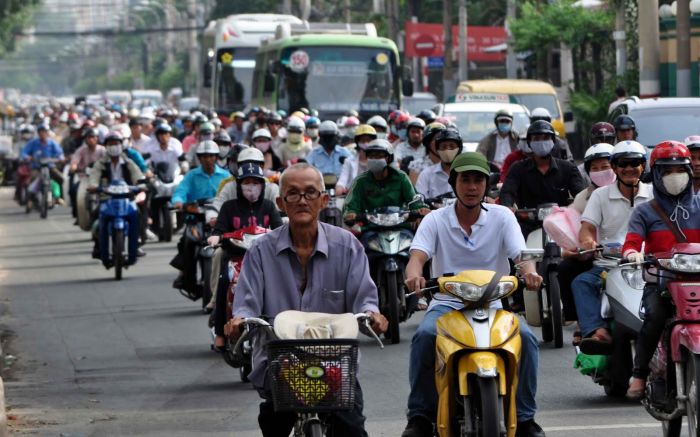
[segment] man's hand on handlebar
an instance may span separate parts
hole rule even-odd
[[[225,336],[230,337],[233,339],[236,339],[240,337],[242,333],[241,330],[241,326],[244,322],[243,318],[234,317],[225,324],[224,328],[224,332]]]
[[[382,314],[378,313],[370,312],[366,312],[371,318],[371,327],[374,332],[378,334],[381,334],[387,331],[388,327],[388,321]]]
[[[420,276],[410,277],[406,279],[404,283],[408,290],[415,293],[417,297],[422,297],[423,293],[421,289],[425,288],[426,284],[426,279]]]
[[[580,249],[584,251],[591,250],[596,250],[598,246],[598,244],[595,240],[591,239],[588,239],[588,240],[580,242]]]
[[[526,289],[531,290],[539,290],[541,286],[543,279],[537,272],[526,272],[523,276],[525,283]]]
[[[174,209],[181,210],[182,210],[183,206],[183,203],[181,202],[177,202],[173,205]]]
[[[218,245],[221,240],[221,237],[216,235],[211,235],[207,240],[208,244],[213,247]]]
[[[424,216],[428,214],[430,211],[430,209],[428,208],[422,208],[417,211],[420,215]]]

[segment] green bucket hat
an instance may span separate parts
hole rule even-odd
[[[490,176],[490,167],[485,156],[478,152],[466,152],[457,156],[453,161],[451,165],[450,172],[462,173],[468,171],[476,171],[485,174],[487,177]]]

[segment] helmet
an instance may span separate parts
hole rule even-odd
[[[655,146],[651,154],[650,161],[650,166],[653,172],[655,166],[672,165],[683,165],[690,166],[691,160],[690,150],[681,142],[668,140],[667,141],[663,141]]]
[[[349,116],[344,120],[343,127],[350,128],[354,128],[360,125],[360,123],[359,119],[355,116]]]
[[[446,129],[446,127],[444,124],[437,122],[429,123],[425,129],[424,128],[424,133],[422,142],[424,146],[428,149],[433,138],[439,131]]]
[[[406,126],[407,129],[413,128],[417,128],[424,129],[425,127],[425,123],[422,119],[415,117],[414,118],[410,118],[407,123]]]
[[[108,132],[103,141],[105,145],[111,141],[117,141],[121,144],[123,143],[124,139],[123,135],[118,131],[115,130]]]
[[[268,114],[266,118],[268,124],[282,124],[283,120],[282,116],[275,112],[271,112],[273,113]]]
[[[410,115],[406,113],[400,113],[394,120],[394,124],[398,127],[402,127],[406,125],[411,119]]]
[[[319,126],[319,135],[337,135],[339,131],[337,126],[336,123],[330,120],[326,120],[322,122],[321,122]]]
[[[196,151],[196,155],[209,154],[219,155],[219,146],[215,142],[210,140],[200,142],[197,146]]]
[[[194,115],[193,122],[194,125],[197,125],[206,123],[208,121],[207,117],[203,114],[202,113],[198,113]]]
[[[199,133],[200,135],[204,135],[213,134],[214,130],[214,126],[210,123],[208,122],[204,122],[200,127]]]
[[[255,130],[251,138],[254,140],[257,138],[266,138],[271,140],[273,138],[272,137],[268,129],[262,128],[264,129],[259,129]]]
[[[615,139],[615,129],[613,125],[609,123],[605,122],[597,122],[592,125],[590,130],[589,137],[592,144],[603,142],[612,143]]]
[[[359,116],[359,115],[358,111],[354,110],[355,109],[351,109],[346,111],[345,115],[349,117],[354,117],[358,118]]]
[[[616,131],[621,130],[631,129],[636,130],[636,125],[634,121],[631,116],[624,114],[620,114],[614,121],[614,127]]]
[[[547,109],[542,107],[534,108],[530,115],[530,119],[531,123],[538,120],[543,120],[551,123],[552,117],[551,119],[551,115]]]
[[[380,151],[384,152],[389,155],[389,157],[393,159],[393,147],[389,141],[382,139],[376,139],[371,141],[368,146],[365,150],[366,154],[372,151]]]
[[[239,166],[237,171],[236,178],[237,180],[241,180],[250,177],[258,179],[265,182],[265,179],[261,165],[250,162],[247,163]]]
[[[249,147],[243,144],[239,143],[232,145],[226,157],[228,163],[229,162],[238,162],[238,159],[242,151],[248,148],[250,148]]]
[[[508,109],[501,109],[496,112],[496,113],[494,117],[494,123],[497,123],[498,118],[507,118],[511,120],[512,121],[513,120],[513,116],[512,112]]]
[[[377,138],[376,131],[373,127],[367,124],[363,124],[359,126],[358,126],[354,134],[354,139],[355,143],[357,143],[360,136],[366,135],[371,136],[373,140]]]
[[[437,131],[434,137],[435,139],[435,144],[436,148],[440,143],[448,141],[453,141],[457,143],[459,147],[458,149],[458,153],[461,153],[463,147],[463,143],[462,139],[458,130],[451,128],[445,128]]]
[[[246,118],[244,113],[240,111],[235,111],[237,112],[233,112],[230,117],[230,120],[233,121],[237,118],[245,119]]]
[[[388,129],[388,125],[385,119],[378,115],[371,117],[367,122],[367,124],[375,128],[375,132],[378,128],[381,130],[385,131]]]
[[[230,146],[232,142],[231,138],[225,130],[221,130],[215,135],[214,142],[215,142],[219,145],[226,145]]]
[[[222,126],[222,122],[220,118],[216,117],[215,118],[211,118],[209,122],[210,123],[215,127],[221,128],[220,127]]]
[[[172,130],[171,126],[167,123],[161,123],[155,130],[155,134],[156,136],[163,133],[172,133]]]
[[[615,164],[617,160],[623,158],[640,159],[646,162],[646,150],[644,146],[637,142],[632,140],[625,140],[627,141],[618,142],[614,147],[611,159],[611,163]]]
[[[247,147],[242,149],[238,155],[237,162],[240,163],[248,161],[253,161],[263,163],[265,162],[264,156],[262,152],[258,149],[254,147]]]
[[[474,171],[482,173],[488,178],[491,173],[489,164],[485,156],[478,152],[466,152],[456,156],[452,162],[450,168],[450,173],[448,181],[454,192],[456,187],[457,174],[469,171]]]
[[[431,110],[422,110],[415,116],[418,118],[422,120],[427,124],[432,123],[437,117],[435,113]]]
[[[549,122],[543,120],[539,120],[530,124],[527,130],[526,139],[529,145],[531,136],[541,134],[545,134],[550,135],[553,140],[555,137],[555,132],[552,126]]]
[[[305,124],[303,120],[302,119],[295,116],[290,116],[287,124],[287,128],[288,132],[290,132],[303,133],[305,129]]]
[[[599,143],[592,146],[587,149],[584,155],[584,167],[587,173],[589,172],[592,161],[603,158],[610,160],[612,156],[614,148],[611,144],[605,143]]]
[[[306,120],[305,126],[306,125],[307,130],[309,128],[315,128],[319,127],[320,123],[319,117],[311,116]]]
[[[700,149],[700,136],[698,135],[694,135],[687,137],[684,142],[687,148],[690,150]]]
[[[299,110],[297,110],[290,115],[290,119],[292,117],[296,117],[303,120],[305,118],[306,114]]]
[[[99,137],[99,133],[98,129],[94,128],[88,128],[83,131],[83,134],[85,138],[92,136],[93,137]]]

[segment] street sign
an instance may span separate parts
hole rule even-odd
[[[414,47],[414,51],[417,56],[430,56],[435,50],[436,44],[432,36],[427,34],[421,34],[415,39],[413,47]]]
[[[444,66],[444,57],[428,57],[427,59],[428,63],[427,61],[428,68],[443,68]]]

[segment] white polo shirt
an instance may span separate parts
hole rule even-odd
[[[449,174],[444,172],[440,163],[436,163],[426,168],[419,174],[415,187],[417,192],[428,198],[433,198],[445,193],[453,191],[449,183]]]
[[[624,243],[628,228],[629,220],[633,210],[629,200],[623,196],[615,182],[611,184],[594,190],[581,217],[581,221],[589,223],[596,227],[598,232],[598,244]],[[653,198],[652,184],[640,183],[638,191],[634,199],[634,206],[648,201]]]
[[[508,259],[516,259],[526,247],[525,241],[515,216],[507,207],[487,203],[481,211],[478,220],[472,227],[471,235],[467,235],[459,224],[455,210],[457,206],[442,208],[431,212],[421,222],[411,246],[411,250],[419,250],[432,259],[432,276],[441,276],[447,273],[457,273],[464,270],[489,270],[496,271],[502,275],[508,275],[510,271]],[[435,295],[430,305],[444,304],[456,309],[463,308],[463,303],[457,299],[440,293]],[[500,306],[500,302],[495,302],[496,306]]]

